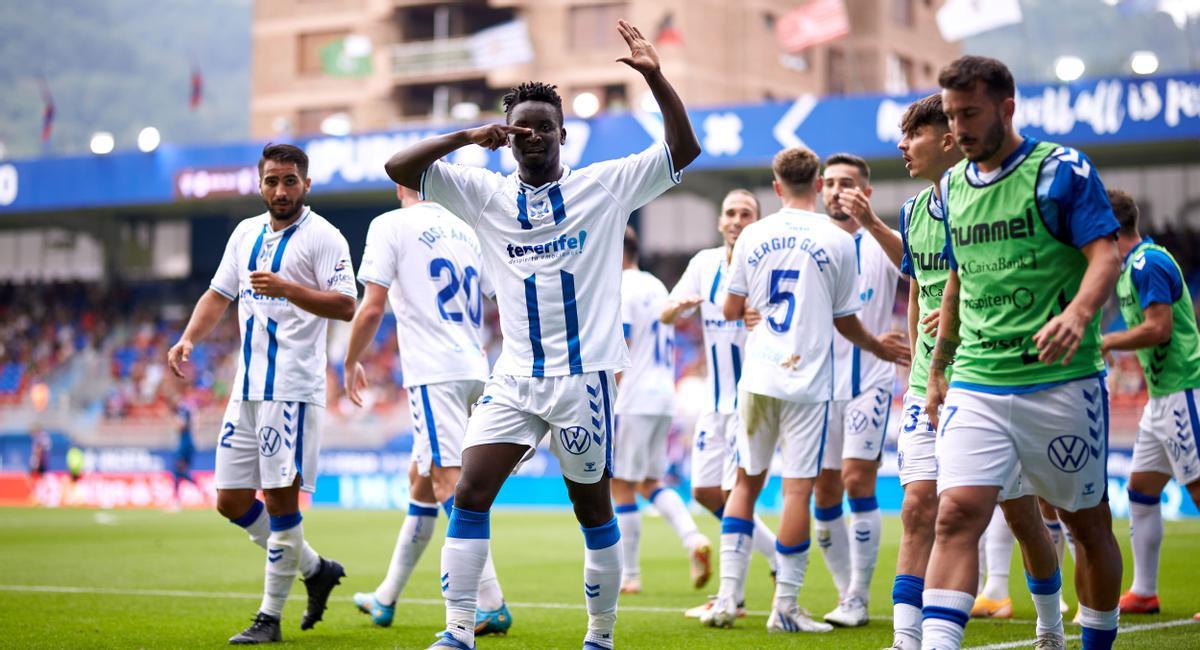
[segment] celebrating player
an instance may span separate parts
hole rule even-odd
[[[1131,589],[1120,598],[1120,613],[1158,613],[1160,606],[1157,591],[1158,565],[1164,531],[1160,503],[1163,489],[1172,476],[1187,489],[1193,501],[1200,504],[1200,415],[1196,393],[1200,386],[1200,334],[1190,293],[1177,262],[1167,250],[1139,233],[1139,209],[1130,195],[1117,189],[1108,192],[1119,226],[1117,245],[1124,262],[1117,288],[1120,310],[1130,329],[1104,335],[1101,350],[1135,350],[1140,362],[1150,398],[1144,409],[1136,439],[1128,489],[1134,569]]]
[[[701,414],[697,420],[691,453],[691,482],[693,498],[721,520],[725,501],[736,480],[736,431],[741,425],[737,410],[737,384],[741,374],[746,335],[744,322],[724,320],[723,309],[729,278],[729,265],[734,245],[745,227],[759,219],[760,205],[750,190],[733,189],[724,197],[717,225],[724,245],[699,251],[689,262],[682,276],[672,290],[661,317],[663,324],[672,325],[685,314],[698,312],[701,320],[709,390],[713,397],[712,410]],[[773,574],[776,569],[775,536],[759,516],[755,514],[754,547],[769,563]],[[687,617],[698,618],[715,604],[715,598],[702,605],[686,611]],[[744,616],[743,593],[737,595],[738,616]]]
[[[614,464],[612,490],[621,536],[623,571],[621,593],[639,593],[641,589],[639,554],[641,519],[636,500],[638,494],[649,500],[668,522],[682,541],[689,554],[692,584],[696,588],[702,588],[711,576],[711,543],[699,530],[679,495],[659,482],[667,460],[667,440],[674,411],[674,327],[660,323],[659,319],[667,299],[667,289],[656,277],[638,268],[638,241],[633,229],[627,228],[625,233],[621,297],[622,322],[630,357],[630,367],[618,375],[620,390],[615,406]]]
[[[299,507],[299,491],[314,492],[321,439],[321,417],[326,395],[326,340],[328,319],[351,320],[357,295],[347,242],[335,227],[304,204],[310,185],[307,154],[293,145],[267,144],[259,161],[260,191],[268,212],[237,224],[208,291],[201,297],[180,340],[168,352],[168,365],[179,378],[195,344],[209,335],[232,301],[237,300],[242,349],[216,452],[217,510],[249,533],[251,540],[267,551],[264,597],[253,625],[229,640],[236,645],[281,641],[280,617],[298,570],[308,590],[308,603],[300,629],[309,629],[321,619],[331,590],[345,574],[339,563],[319,557],[304,538]],[[263,489],[266,504],[254,498],[258,489]]]
[[[977,584],[977,545],[1002,489],[1019,467],[1023,485],[1055,506],[1080,548],[1076,575],[1085,648],[1110,648],[1117,630],[1121,556],[1111,529],[1111,513],[1105,500],[1108,406],[1100,349],[1099,310],[1116,281],[1120,266],[1114,237],[1117,225],[1100,179],[1088,159],[1076,150],[1020,136],[1014,129],[1015,91],[1011,73],[999,60],[967,55],[949,64],[939,75],[944,109],[958,145],[965,157],[942,181],[950,274],[945,287],[927,391],[926,409],[933,425],[941,424],[937,438],[939,510],[923,600],[923,642],[926,647],[957,648],[961,643]],[[1056,560],[1053,574],[1027,576],[1034,596],[1053,597],[1056,611],[1061,579]],[[1042,647],[1063,647],[1061,632],[1037,628]],[[954,360],[953,383],[947,387],[947,365]],[[1030,515],[1044,532],[1035,504]]]
[[[477,585],[487,556],[490,507],[509,473],[550,433],[550,449],[559,460],[585,543],[584,584],[589,620],[584,648],[612,648],[621,573],[620,534],[611,501],[613,372],[626,366],[628,358],[615,297],[620,289],[623,233],[630,213],[680,182],[680,171],[701,153],[682,102],[661,71],[657,51],[635,26],[621,20],[617,27],[630,52],[619,60],[642,74],[662,111],[665,140],[635,155],[571,171],[560,162],[560,147],[566,138],[560,96],[546,83],[523,83],[505,96],[506,122],[429,138],[393,156],[385,170],[397,184],[422,189],[422,197],[439,202],[475,229],[481,241],[484,270],[497,292],[504,346],[479,404],[469,419],[459,480],[442,557],[442,585],[447,607],[447,626],[435,646],[472,649]],[[494,149],[510,146],[519,168],[510,176],[437,161],[469,143]]]
[[[881,540],[882,524],[876,496],[876,481],[891,405],[895,366],[852,345],[844,336],[833,336],[833,391],[821,472],[814,485],[814,511],[816,538],[839,593],[839,604],[824,617],[827,622],[844,627],[867,625],[869,591]],[[824,162],[822,196],[831,222],[853,237],[858,292],[863,306],[858,316],[869,334],[901,344],[905,334],[890,330],[899,271],[876,236],[866,236],[849,203],[868,206],[871,192],[869,167],[861,157],[843,153],[830,156]],[[843,485],[849,501],[854,542],[850,542],[842,511]],[[892,233],[883,241],[896,244],[898,238]]]
[[[739,465],[736,484],[725,506],[721,540],[721,584],[716,604],[700,618],[707,626],[730,627],[733,623],[752,548],[754,502],[764,486],[777,443],[783,456],[783,512],[776,545],[778,568],[774,604],[766,626],[770,632],[825,632],[833,627],[813,620],[797,605],[797,594],[804,581],[809,544],[809,497],[820,466],[832,390],[832,360],[829,353],[835,328],[866,351],[894,360],[908,354],[907,348],[893,340],[878,340],[868,335],[855,314],[860,308],[853,238],[813,211],[821,183],[817,156],[805,148],[791,148],[778,153],[773,161],[774,189],[783,201],[783,210],[747,226],[734,247],[723,315],[727,321],[741,320],[752,307],[763,319],[748,336],[745,371],[739,383],[738,405],[745,428],[738,431]]]
[[[353,602],[379,626],[388,628],[393,619],[397,600],[433,534],[439,503],[449,515],[453,504],[453,494],[460,472],[463,439],[471,406],[480,397],[489,368],[481,344],[483,278],[481,272],[479,243],[474,233],[439,204],[421,201],[414,189],[398,188],[402,208],[375,217],[370,227],[359,276],[366,293],[353,322],[345,360],[345,387],[350,400],[361,407],[368,379],[359,360],[375,336],[389,300],[396,319],[401,368],[414,422],[413,460],[409,471],[411,501],[384,580],[373,593],[356,593]],[[475,626],[475,634],[504,633],[513,621],[505,604],[490,553],[481,576]]]

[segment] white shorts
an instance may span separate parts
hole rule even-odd
[[[547,433],[551,434],[548,447],[559,461],[564,477],[576,483],[592,484],[597,482],[606,474],[613,476],[611,408],[616,396],[612,371],[606,370],[575,375],[551,377],[495,375],[488,382],[468,421],[463,447],[500,443],[526,444],[533,453]]]
[[[1057,507],[1071,512],[1095,506],[1105,497],[1107,484],[1108,426],[1108,395],[1102,378],[1087,378],[1026,394],[994,394],[952,387],[941,410],[936,445],[939,494],[947,489],[965,486],[1005,486],[1011,483],[1014,472],[1021,472],[1020,485],[1025,494],[1036,494]]]
[[[900,484],[905,485],[911,482],[924,480],[937,481],[937,464],[935,452],[936,433],[930,423],[925,407],[926,398],[909,392],[905,394],[902,416],[898,429],[897,447],[898,446],[897,458]]]
[[[622,414],[614,417],[614,431],[613,450],[615,460],[612,477],[631,482],[638,482],[648,479],[660,479],[665,471],[667,456],[667,442],[672,420],[670,415]]]
[[[300,477],[300,489],[310,493],[315,490],[320,446],[322,407],[302,402],[264,401],[245,401],[232,396],[227,406],[216,450],[215,467],[215,488],[220,489],[273,489],[289,487]]]
[[[731,490],[736,480],[737,460],[737,433],[741,426],[740,416],[736,413],[708,413],[700,416],[697,420],[691,454],[691,484],[693,488],[719,487],[725,490]]]
[[[429,476],[431,466],[444,467],[461,467],[461,454],[470,409],[482,394],[484,384],[480,381],[470,380],[461,380],[414,386],[408,389],[414,431],[412,457],[421,476]]]
[[[814,478],[818,475],[828,427],[829,402],[799,403],[742,391],[739,395],[739,408],[745,427],[738,431],[738,462],[748,475],[756,476],[769,469],[777,444],[782,456],[782,478]]]
[[[848,458],[871,461],[880,460],[885,440],[891,405],[891,393],[887,388],[875,387],[866,390],[850,400],[837,400],[830,403],[829,429],[823,454],[822,469],[838,470],[842,469],[842,460]]]
[[[1140,422],[1133,453],[1131,472],[1153,472],[1172,476],[1182,485],[1188,485],[1200,479],[1200,407],[1197,403],[1200,396],[1194,388],[1159,397],[1151,397],[1144,409]]]

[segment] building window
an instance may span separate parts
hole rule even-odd
[[[613,47],[613,26],[628,13],[626,3],[611,3],[609,4],[579,5],[570,7],[568,13],[568,33],[569,41],[568,48],[573,51],[588,51]]]
[[[343,106],[336,107],[305,109],[301,109],[297,116],[296,135],[314,135],[322,132],[322,123],[331,116],[339,114],[349,114],[349,107]]]
[[[835,95],[841,95],[846,93],[846,53],[839,48],[835,47],[830,47],[827,52],[826,67],[826,94]]]
[[[322,54],[322,50],[334,42],[345,38],[350,33],[345,30],[311,33],[303,33],[298,36],[298,70],[301,75],[319,75],[324,73]]]
[[[906,93],[917,85],[914,75],[915,71],[914,63],[910,58],[893,53],[888,53],[885,68],[885,92],[897,94]]]
[[[915,24],[914,13],[914,0],[893,0],[893,17],[895,24],[905,27],[911,27]]]

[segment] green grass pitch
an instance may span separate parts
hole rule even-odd
[[[0,647],[217,647],[250,622],[261,594],[263,555],[242,532],[212,512],[188,512],[0,509]],[[715,590],[716,580],[701,592],[688,586],[686,560],[679,543],[662,519],[647,517],[643,529],[643,595],[623,596],[615,640],[623,648],[881,648],[890,644],[891,581],[899,534],[898,518],[885,518],[885,536],[872,593],[872,621],[868,627],[819,635],[767,635],[764,617],[772,591],[767,565],[755,556],[746,596],[751,614],[732,630],[709,630],[680,614]],[[437,581],[441,528],[413,576],[390,629],[377,629],[349,603],[352,592],[372,590],[384,573],[403,512],[312,510],[306,514],[305,536],[321,554],[343,561],[349,577],[336,589],[324,621],[311,631],[298,631],[304,586],[297,582],[284,616],[284,642],[290,646],[319,648],[426,647],[441,628],[443,613]],[[582,592],[582,537],[570,513],[497,511],[492,518],[493,541],[499,576],[516,623],[508,636],[479,638],[479,649],[578,648],[586,622]],[[1160,616],[1125,616],[1119,648],[1200,648],[1200,624],[1179,623],[1200,609],[1200,521],[1167,522],[1159,592],[1166,611]],[[1034,612],[1014,553],[1011,587],[1016,605],[1015,622],[973,621],[967,629],[966,647],[1032,647]],[[800,603],[819,615],[835,606],[835,593],[819,553],[814,549]],[[1118,522],[1117,535],[1126,551],[1125,586],[1130,580],[1127,522]],[[698,521],[710,539],[717,540],[717,521],[707,517]],[[1067,599],[1074,604],[1072,586],[1067,586]],[[1078,628],[1068,625],[1067,634],[1078,636]]]

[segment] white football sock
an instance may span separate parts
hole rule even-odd
[[[476,512],[453,507],[446,539],[442,550],[441,575],[441,586],[446,605],[446,632],[469,647],[474,647],[474,627],[480,578],[488,556],[490,529],[489,513]]]
[[[987,570],[987,578],[982,593],[984,597],[993,600],[1002,600],[1010,597],[1009,582],[1010,567],[1015,539],[1004,517],[1002,510],[998,506],[994,511],[992,519],[984,533]]]
[[[974,599],[972,594],[950,590],[934,589],[926,589],[923,594],[922,647],[933,650],[956,650],[960,649]]]
[[[893,628],[895,637],[903,637],[913,644],[919,645],[921,641],[922,614],[924,579],[920,577],[906,574],[900,574],[895,577],[893,587],[893,607],[894,611]]]
[[[814,507],[813,512],[813,529],[827,567],[832,577],[840,598],[845,596],[850,583],[851,567],[849,539],[843,515],[842,504],[826,508]]]
[[[375,591],[376,601],[383,605],[394,605],[398,597],[402,593],[411,574],[433,536],[438,509],[436,504],[423,503],[411,499],[407,515],[401,526],[385,578]]]
[[[614,509],[618,521],[621,534],[621,546],[623,571],[622,579],[631,579],[640,577],[640,568],[639,553],[641,529],[641,514],[636,503],[616,505]]]
[[[856,596],[865,602],[869,600],[870,587],[880,547],[882,528],[882,521],[876,497],[872,496],[863,498],[850,498],[850,516],[853,541],[850,547],[851,580],[846,596]]]
[[[1060,635],[1064,635],[1062,615],[1060,608],[1062,585],[1060,568],[1056,568],[1053,574],[1047,578],[1039,579],[1033,577],[1026,573],[1027,585],[1033,600],[1037,614],[1036,631],[1038,635],[1050,632]]]
[[[481,574],[477,600],[477,608],[483,611],[490,611],[499,609],[504,602],[503,595],[499,583],[489,544],[489,552]]]
[[[684,547],[690,551],[702,544],[708,543],[707,539],[699,530],[694,520],[680,496],[672,489],[660,487],[651,494],[651,502],[658,511],[666,520],[683,543]]]
[[[262,501],[256,499],[248,511],[241,517],[230,521],[246,530],[252,542],[265,550],[267,546],[270,530],[269,516]],[[306,541],[301,550],[299,562],[299,573],[305,578],[309,577],[320,568],[320,557]]]
[[[1082,647],[1091,650],[1110,650],[1117,636],[1119,623],[1119,608],[1106,611],[1093,610],[1081,604],[1079,608],[1079,615],[1081,628]]]
[[[606,524],[591,528],[581,527],[585,540],[584,584],[589,621],[585,641],[607,648],[612,648],[622,570],[621,532],[615,517]]]
[[[1134,568],[1131,592],[1141,596],[1152,596],[1157,594],[1157,583],[1159,563],[1164,530],[1160,499],[1145,496],[1130,490],[1129,501],[1131,528],[1130,533]]]
[[[722,600],[731,600],[737,603],[744,595],[744,585],[753,547],[754,521],[729,516],[725,516],[722,521],[722,533],[720,539],[720,584],[718,598]]]
[[[299,560],[304,544],[301,513],[270,517],[270,526],[271,530],[267,543],[267,556],[265,566],[264,593],[259,611],[277,618],[281,617],[284,605],[297,574]]]
[[[804,582],[808,560],[809,539],[797,545],[787,546],[777,543],[776,547],[779,570],[776,577],[776,587],[774,596],[773,607],[780,611],[789,611],[797,606],[797,595]]]
[[[762,519],[759,515],[755,514],[753,520],[755,525],[753,537],[753,544],[754,550],[764,557],[770,566],[770,570],[774,573],[778,571],[777,559],[775,551],[776,536]]]

